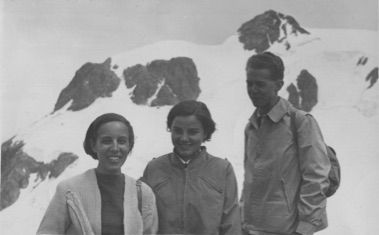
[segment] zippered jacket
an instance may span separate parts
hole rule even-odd
[[[331,165],[326,150],[325,144],[319,127],[316,121],[311,115],[296,109],[287,101],[281,98],[268,114],[261,117],[260,126],[257,111],[253,114],[245,130],[245,158],[244,165],[245,169],[244,186],[242,195],[243,229],[259,235],[274,234],[292,234],[296,232],[302,234],[311,234],[327,227],[326,206],[327,198],[325,194],[329,186],[328,175]],[[298,125],[296,129],[297,133],[297,145],[291,124],[290,112],[295,112]]]
[[[175,153],[171,153],[152,160],[147,166],[144,172],[143,179],[153,190],[156,196],[159,219],[159,234],[176,234],[237,235],[241,234],[241,230],[240,211],[238,205],[238,201],[237,184],[234,172],[231,164],[226,160],[212,156],[206,152],[205,147],[196,158],[191,160],[187,166],[183,164]]]
[[[97,179],[93,168],[79,175],[63,181],[58,184],[56,192],[49,205],[38,229],[37,234],[42,234],[101,235],[101,195],[97,183]],[[152,191],[146,184],[142,184],[141,188],[142,194],[142,216],[138,208],[138,203],[136,181],[125,174],[124,209],[124,235],[131,234],[135,235],[142,234],[156,234],[158,226],[158,221],[154,195]]]

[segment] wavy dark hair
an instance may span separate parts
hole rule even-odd
[[[93,158],[98,160],[97,154],[93,151],[92,147],[93,143],[95,143],[97,136],[98,129],[104,124],[110,122],[117,121],[121,122],[125,124],[128,130],[128,134],[130,151],[129,152],[131,151],[134,145],[134,134],[133,129],[129,121],[121,115],[114,113],[106,113],[96,118],[90,125],[87,130],[83,145],[85,152]]]
[[[281,58],[278,56],[270,52],[265,52],[263,53],[254,55],[249,58],[246,65],[246,72],[248,72],[250,68],[251,69],[268,69],[270,72],[272,76],[271,77],[273,81],[283,80],[284,76],[284,64]]]
[[[210,141],[211,137],[214,132],[216,128],[215,127],[216,125],[212,118],[209,110],[206,105],[202,102],[193,100],[186,100],[188,101],[183,101],[177,104],[170,110],[168,115],[167,118],[167,127],[171,132],[171,127],[174,119],[178,116],[189,116],[194,115],[200,122],[201,123],[205,133],[206,134],[205,141]]]

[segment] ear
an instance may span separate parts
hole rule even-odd
[[[282,80],[278,80],[280,81],[275,81],[276,89],[276,91],[278,91],[283,87],[284,83],[284,81]]]

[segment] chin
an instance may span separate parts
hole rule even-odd
[[[180,151],[178,152],[181,157],[187,157],[185,158],[192,157],[192,155],[196,152],[190,151],[192,152],[186,151]]]

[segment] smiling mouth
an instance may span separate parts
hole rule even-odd
[[[178,144],[178,146],[181,150],[182,149],[186,150],[192,147],[192,144]]]
[[[107,158],[112,162],[119,162],[121,159],[121,157],[117,156],[112,156]]]

